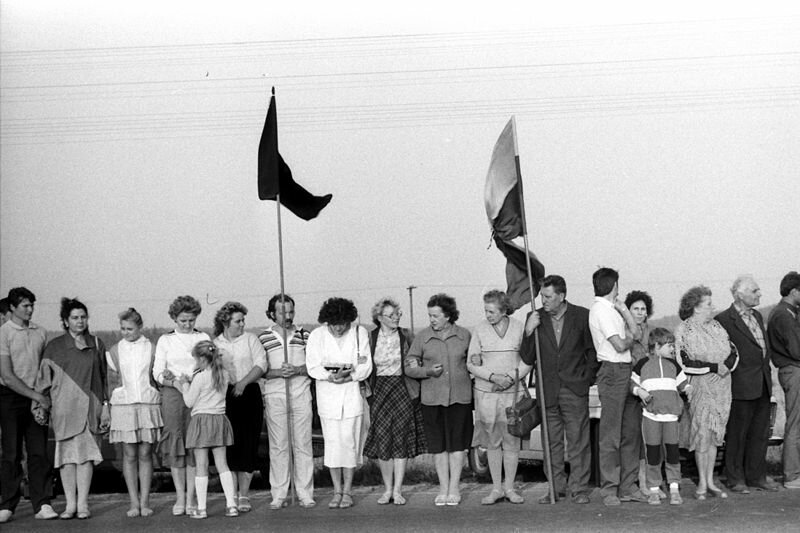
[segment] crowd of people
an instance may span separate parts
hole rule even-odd
[[[295,324],[295,300],[281,293],[268,300],[266,315],[274,324],[257,335],[245,331],[246,306],[229,301],[215,313],[213,338],[194,327],[203,307],[193,296],[178,296],[167,309],[176,327],[154,343],[143,334],[143,317],[132,307],[119,314],[121,340],[110,348],[89,331],[87,305],[76,299],[62,298],[60,316],[64,334],[47,342],[46,332],[32,321],[36,296],[24,287],[13,288],[1,304],[7,320],[0,328],[0,429],[2,436],[0,523],[10,520],[20,500],[24,442],[31,502],[36,519],[89,519],[89,493],[94,465],[101,463],[100,438],[122,445],[124,475],[130,499],[127,517],[151,516],[150,494],[154,451],[169,468],[176,491],[172,514],[206,519],[210,452],[225,496],[226,517],[251,511],[249,491],[254,471],[259,468],[258,443],[265,422],[269,438],[271,509],[287,507],[292,485],[303,508],[315,507],[312,443],[312,383],[325,442],[324,461],[334,486],[328,508],[345,509],[353,506],[353,475],[365,456],[378,462],[384,487],[377,504],[404,505],[403,484],[408,459],[431,453],[439,483],[435,506],[457,506],[461,503],[460,481],[467,450],[476,445],[486,448],[492,487],[480,504],[525,502],[514,484],[522,440],[509,434],[507,413],[527,390],[528,375],[541,364],[538,394],[545,408],[555,498],[590,503],[589,388],[596,383],[602,407],[599,428],[599,491],[605,506],[636,502],[681,504],[679,446],[694,452],[699,478],[694,495],[698,500],[779,488],[766,474],[773,362],[785,393],[787,416],[783,450],[783,487],[800,489],[800,273],[788,272],[779,285],[781,300],[765,322],[758,310],[761,289],[751,276],[737,277],[732,286],[733,305],[716,315],[708,287],[691,287],[679,301],[680,323],[674,332],[647,324],[654,304],[647,292],[637,290],[620,299],[618,272],[602,267],[593,274],[594,301],[589,309],[568,302],[565,278],[551,274],[540,281],[542,305],[521,321],[510,317],[514,310],[505,292],[493,290],[484,294],[484,319],[470,331],[456,324],[460,314],[454,297],[436,293],[427,302],[429,326],[416,334],[400,327],[401,306],[388,296],[371,307],[372,330],[360,324],[355,304],[346,298],[328,298],[318,311],[319,327],[310,332]],[[61,514],[51,506],[51,467],[59,468],[66,504]],[[724,443],[725,487],[714,478],[717,449]],[[47,452],[48,425],[56,438],[52,465]]]

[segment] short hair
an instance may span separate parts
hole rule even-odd
[[[593,273],[592,279],[595,296],[601,297],[607,295],[612,292],[614,285],[618,282],[619,274],[616,270],[606,267],[602,267]]]
[[[232,318],[235,313],[242,313],[243,315],[247,315],[248,311],[244,305],[238,302],[230,301],[224,304],[216,313],[213,321],[214,323],[214,336],[218,336],[223,333],[224,329],[229,325]]]
[[[796,271],[791,271],[782,278],[780,285],[780,293],[781,297],[786,297],[794,289],[800,290],[800,274]]]
[[[384,308],[388,306],[394,307],[395,309],[399,310],[400,306],[398,302],[391,297],[385,296],[380,299],[372,306],[371,311],[371,315],[373,323],[380,326],[380,322],[378,318],[382,313]]]
[[[4,297],[4,298],[0,299],[0,314],[5,314],[11,311],[10,306],[9,299]]]
[[[275,321],[276,317],[275,312],[277,303],[280,303],[282,298],[284,303],[290,303],[294,306],[296,306],[294,299],[288,294],[283,294],[279,293],[272,296],[268,302],[266,314],[270,320]]]
[[[333,297],[326,300],[321,306],[318,317],[318,322],[331,325],[348,324],[356,320],[358,316],[358,312],[353,302],[348,299],[337,297]]]
[[[509,315],[514,312],[510,297],[503,291],[494,289],[487,292],[483,295],[483,299],[484,303],[495,303],[505,315]]]
[[[456,304],[456,299],[444,293],[439,293],[430,297],[429,301],[427,303],[427,308],[436,307],[440,307],[450,323],[454,323],[458,320],[459,314]]]
[[[695,307],[702,301],[703,297],[709,296],[709,298],[712,294],[711,290],[707,287],[702,285],[692,287],[681,297],[679,306],[678,315],[681,320],[685,320],[693,315]]]
[[[76,309],[81,309],[86,312],[88,318],[88,310],[85,304],[76,298],[69,299],[71,298],[61,297],[60,313],[60,317],[62,320],[62,325],[63,329],[68,330],[67,321],[72,311]]]
[[[635,290],[628,293],[626,297],[624,302],[626,307],[630,308],[635,302],[641,301],[645,304],[646,310],[646,316],[649,318],[653,313],[653,302],[652,297],[645,291],[641,291]]]
[[[540,280],[539,284],[542,288],[547,287],[552,287],[556,293],[564,295],[566,298],[567,292],[567,287],[565,279],[559,275],[548,275]]]
[[[202,309],[201,304],[193,297],[189,295],[182,295],[184,296],[179,296],[170,304],[168,312],[171,319],[176,320],[181,313],[188,313],[197,316],[201,313]]]
[[[7,298],[8,302],[10,306],[15,307],[19,306],[23,300],[28,299],[31,303],[35,303],[36,298],[33,292],[24,287],[16,287],[9,290]]]
[[[675,342],[675,338],[672,332],[665,328],[657,327],[650,331],[648,341],[648,347],[651,352],[658,346],[663,346],[663,345]]]
[[[749,274],[745,274],[743,275],[739,275],[734,281],[730,289],[731,292],[735,299],[735,297],[741,288],[741,286],[747,282],[751,282],[757,284],[753,275]]]
[[[143,328],[143,319],[140,313],[135,309],[135,308],[131,307],[119,313],[118,317],[120,321],[129,321],[135,323],[139,328]]]

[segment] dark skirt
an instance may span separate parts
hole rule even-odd
[[[164,386],[161,391],[161,401],[162,417],[164,425],[158,447],[158,451],[162,458],[163,463],[167,466],[181,468],[188,466],[194,466],[194,459],[193,454],[188,452],[185,443],[185,437],[191,418],[191,409],[186,406],[181,393],[174,388]]]
[[[436,405],[432,406],[425,405],[421,406],[429,453],[436,454],[446,452],[450,453],[468,450],[471,446],[473,434],[473,413],[472,404],[463,404],[455,403],[447,406]]]
[[[262,395],[258,383],[251,383],[244,390],[243,394],[238,397],[233,396],[233,386],[228,387],[226,399],[226,414],[233,428],[234,444],[227,449],[227,460],[230,469],[235,472],[253,472],[259,469],[258,456],[259,441],[263,426],[264,410]]]
[[[422,413],[418,402],[412,401],[408,393],[403,376],[377,376],[370,411],[371,422],[363,454],[372,459],[388,460],[398,458],[411,458],[427,452],[427,448]]]
[[[221,414],[211,414],[201,413],[192,416],[187,430],[186,441],[186,448],[192,449],[197,448],[214,448],[233,445],[234,439],[230,423],[225,415]]]

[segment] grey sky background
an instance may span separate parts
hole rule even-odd
[[[409,325],[407,286],[414,285],[415,326],[426,324],[425,301],[441,290],[457,297],[465,327],[482,318],[482,292],[505,285],[503,257],[492,247],[483,202],[484,181],[494,142],[510,116],[516,115],[531,246],[549,271],[566,277],[571,302],[591,304],[591,274],[600,264],[621,270],[621,293],[640,288],[653,294],[657,317],[676,313],[679,296],[692,284],[710,285],[719,310],[730,304],[729,285],[737,274],[752,273],[762,285],[765,305],[778,300],[778,281],[790,269],[800,269],[798,182],[800,163],[800,10],[784,3],[678,2],[655,9],[632,2],[550,4],[494,2],[479,9],[463,3],[411,1],[377,9],[374,2],[291,2],[267,7],[255,2],[143,2],[122,6],[86,1],[65,3],[6,0],[0,6],[0,292],[25,284],[39,297],[34,321],[55,330],[60,296],[79,296],[89,305],[92,328],[115,329],[117,312],[131,305],[142,311],[147,325],[170,326],[167,307],[175,295],[191,293],[205,303],[199,326],[210,326],[213,313],[225,300],[239,300],[250,308],[249,326],[263,325],[266,300],[279,288],[275,204],[256,199],[256,154],[271,86],[276,86],[280,148],[297,181],[316,194],[334,193],[334,200],[314,221],[304,222],[283,211],[287,291],[298,299],[299,322],[314,322],[322,299],[334,295],[353,298],[366,322],[371,304],[382,295],[395,295],[407,310],[401,325]]]

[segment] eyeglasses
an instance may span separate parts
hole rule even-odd
[[[383,317],[391,319],[397,319],[401,318],[403,314],[402,311],[397,311],[389,315],[385,314],[381,314]]]

